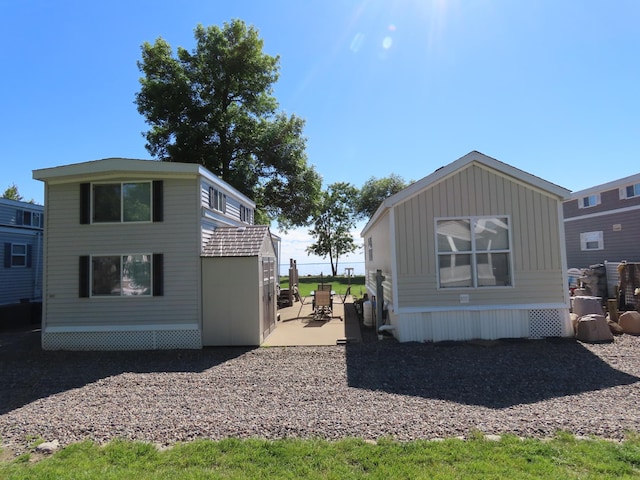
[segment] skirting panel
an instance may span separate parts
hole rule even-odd
[[[168,349],[198,349],[202,348],[201,334],[199,330],[155,330],[151,331],[108,331],[86,332],[44,332],[42,336],[42,347],[46,350],[82,350],[86,351],[107,350],[145,350]]]
[[[560,337],[569,335],[567,326],[568,318],[568,310],[560,309],[498,309],[496,310],[460,310],[399,314],[393,319],[394,333],[400,342],[416,341],[421,342],[462,341],[478,339],[493,340],[503,338],[529,338]]]

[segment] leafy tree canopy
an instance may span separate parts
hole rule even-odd
[[[179,46],[175,55],[165,39],[159,38],[152,44],[145,42],[142,46],[142,59],[137,65],[144,75],[140,80],[141,88],[134,99],[138,109],[151,127],[144,135],[150,155],[165,161],[199,163],[255,201],[257,205],[256,220],[264,224],[276,219],[281,228],[307,225],[314,212],[321,190],[321,178],[314,168],[306,163],[306,140],[303,136],[304,120],[294,115],[289,116],[279,111],[272,87],[279,77],[279,58],[263,54],[263,43],[256,29],[240,20],[233,20],[222,27],[198,25],[194,32],[196,46],[191,52]]]
[[[363,185],[359,193],[355,208],[357,213],[360,218],[371,218],[382,202],[387,198],[404,189],[407,185],[403,178],[395,174],[392,174],[388,177],[380,178],[370,177]]]
[[[337,275],[339,258],[356,250],[357,246],[351,233],[356,224],[355,203],[358,196],[358,189],[347,182],[338,182],[330,185],[321,195],[320,212],[316,217],[312,229],[308,232],[317,241],[306,249],[308,253],[317,255],[323,258],[329,257],[333,276]]]

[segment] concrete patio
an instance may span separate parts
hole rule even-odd
[[[362,342],[359,320],[353,304],[353,299],[350,295],[345,297],[335,294],[331,318],[324,320],[314,320],[312,306],[312,297],[303,297],[303,303],[295,301],[292,306],[284,308],[278,310],[279,318],[275,329],[260,346],[266,347],[283,346],[326,346],[347,343],[357,343]]]

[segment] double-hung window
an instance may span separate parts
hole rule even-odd
[[[13,243],[11,244],[10,261],[10,267],[27,267],[27,254],[28,250],[26,244]]]
[[[510,225],[509,217],[503,216],[493,217],[465,217],[441,219],[436,219],[438,276],[439,288],[463,287],[472,288],[494,286],[512,286],[512,275],[511,271],[512,259]]]
[[[92,184],[92,223],[150,222],[152,218],[152,193],[151,182],[131,182]]]

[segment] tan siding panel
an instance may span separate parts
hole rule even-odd
[[[552,303],[563,302],[563,292],[557,210],[558,200],[516,181],[475,164],[429,187],[414,197],[397,206],[396,250],[398,258],[398,308],[411,307],[459,305],[460,293],[469,293],[472,299],[471,304],[484,305],[530,303]],[[437,258],[435,250],[434,217],[483,216],[488,215],[509,215],[511,220],[512,260],[515,286],[511,288],[486,288],[469,291],[444,289],[437,290]]]
[[[192,180],[165,180],[164,191],[164,222],[143,224],[79,225],[79,184],[50,185],[48,198],[50,215],[48,227],[47,274],[48,291],[47,306],[47,326],[106,325],[175,324],[199,322],[199,297],[200,273],[198,245],[199,223],[196,217],[198,197],[195,193]],[[124,254],[129,253],[164,253],[164,297],[78,298],[79,256],[95,254]]]

